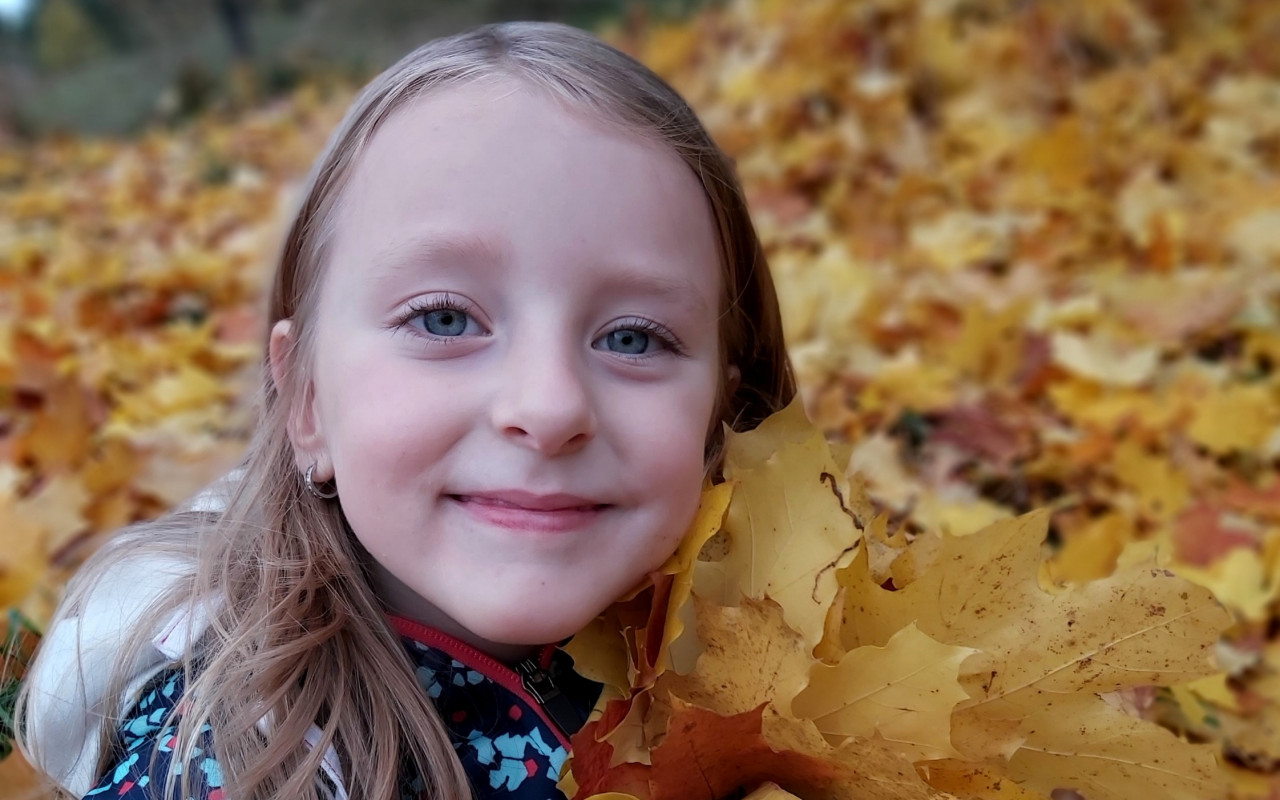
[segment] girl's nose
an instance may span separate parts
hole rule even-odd
[[[582,366],[567,353],[542,350],[539,354],[526,351],[512,352],[507,365],[506,374],[498,377],[502,384],[492,408],[493,423],[500,435],[548,456],[568,454],[579,450],[594,437],[597,422],[590,391],[581,372]]]

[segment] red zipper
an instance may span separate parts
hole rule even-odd
[[[436,648],[470,668],[474,669],[518,696],[533,709],[566,749],[572,749],[568,737],[551,719],[537,700],[525,688],[523,679],[517,671],[465,642],[418,622],[392,614],[386,615],[399,634]],[[544,670],[549,668],[556,644],[543,645],[539,653],[538,662]]]

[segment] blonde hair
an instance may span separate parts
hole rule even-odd
[[[431,701],[416,682],[406,650],[389,625],[366,576],[370,558],[351,533],[338,504],[309,496],[295,465],[288,430],[312,363],[316,308],[337,204],[366,144],[390,114],[428,92],[488,76],[523,80],[578,110],[673,148],[701,180],[717,227],[724,280],[720,319],[722,374],[719,408],[709,425],[705,451],[710,471],[718,464],[724,423],[743,430],[784,406],[795,393],[774,287],[733,166],[679,95],[643,65],[585,32],[561,24],[516,22],[484,26],[425,44],[377,77],[357,96],[313,166],[280,256],[270,297],[269,323],[291,318],[295,335],[282,386],[276,387],[265,368],[259,396],[259,423],[224,511],[219,514],[183,511],[125,529],[89,560],[73,580],[55,621],[77,615],[98,580],[143,548],[179,557],[192,568],[122,643],[106,721],[119,719],[129,665],[160,621],[182,608],[218,597],[210,627],[185,653],[187,703],[179,722],[175,762],[196,745],[202,725],[209,724],[228,796],[242,800],[321,797],[324,787],[316,780],[322,755],[333,744],[351,797],[394,800],[402,767],[411,765],[426,782],[425,797],[469,797],[467,778]],[[98,775],[108,768],[114,725],[103,724]],[[313,723],[322,732],[318,745],[303,742]],[[737,383],[725,379],[731,364],[741,372]],[[264,717],[272,723],[265,738],[257,728]]]

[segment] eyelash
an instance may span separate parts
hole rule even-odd
[[[455,310],[474,318],[474,307],[463,299],[448,295],[413,301],[403,314],[398,316],[393,327],[396,331],[409,327],[411,321],[433,311],[446,309]],[[675,335],[659,324],[643,318],[634,317],[622,320],[601,335],[606,336],[621,330],[637,330],[656,337],[661,347],[677,356],[685,356],[686,352],[683,343]],[[413,333],[436,343],[451,344],[462,337],[442,337],[431,334],[424,330],[414,329]],[[637,355],[616,353],[614,354],[631,361],[641,361],[655,354],[645,354]]]
[[[448,294],[424,300],[416,300],[411,303],[404,313],[397,318],[393,327],[397,331],[410,327],[409,323],[415,319],[433,311],[445,309],[459,311],[474,319],[474,306],[460,298]],[[434,335],[423,329],[414,328],[411,333],[425,338],[435,343],[446,344],[454,343],[462,337],[443,337]]]
[[[655,337],[662,348],[675,355],[683,357],[686,353],[683,344],[675,335],[662,326],[650,320],[635,317],[622,320],[601,335],[606,336],[621,330],[638,330]],[[613,354],[632,361],[640,361],[651,357],[657,354],[644,354],[636,355],[620,353]]]

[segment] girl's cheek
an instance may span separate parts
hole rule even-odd
[[[700,472],[693,481],[685,482],[678,493],[673,495],[670,515],[655,533],[654,539],[650,543],[650,556],[646,568],[639,571],[637,575],[643,575],[659,567],[675,552],[696,516],[701,498]]]

